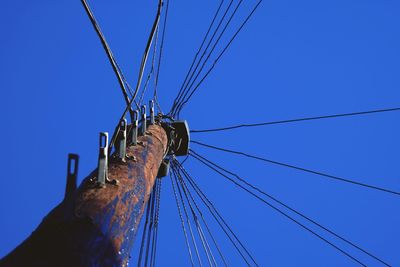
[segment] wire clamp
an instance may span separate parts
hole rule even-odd
[[[101,132],[100,134],[99,147],[100,145],[99,151],[98,166],[97,181],[97,185],[100,187],[105,187],[106,180],[108,180],[108,132]]]
[[[118,155],[120,160],[124,162],[125,162],[126,152],[126,143],[127,125],[127,120],[124,118],[120,123],[120,134],[118,150]]]
[[[139,114],[139,110],[135,110],[133,114],[132,129],[131,128],[132,136],[131,134],[132,138],[131,141],[133,146],[136,146],[138,141],[138,124]]]
[[[101,188],[105,187],[105,183],[110,183],[115,185],[119,184],[117,180],[112,180],[110,181],[108,177],[108,146],[109,148],[108,141],[108,132],[100,132],[99,147],[100,145],[98,161],[97,180],[97,186]]]
[[[145,135],[147,127],[146,109],[146,105],[142,105],[141,108],[141,120],[140,135]]]
[[[67,180],[65,194],[63,202],[64,210],[64,220],[69,221],[73,219],[74,217],[75,204],[74,200],[76,196],[77,188],[77,180],[79,160],[79,155],[75,154],[68,154],[67,176]]]
[[[77,187],[77,179],[79,160],[79,155],[75,154],[68,154],[67,175],[67,181],[65,193],[64,200],[69,200],[73,198],[75,194]]]
[[[150,123],[151,125],[155,124],[155,115],[154,100],[150,100],[149,102],[150,110]]]

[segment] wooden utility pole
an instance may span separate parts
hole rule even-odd
[[[117,183],[106,183],[104,187],[99,187],[97,183],[97,174],[96,170],[83,180],[80,186],[76,189],[76,169],[72,172],[69,165],[69,176],[66,193],[64,200],[46,216],[38,227],[22,244],[0,261],[0,266],[48,267],[65,266],[83,267],[94,266],[126,266],[129,260],[129,256],[145,206],[152,190],[161,163],[167,151],[168,137],[162,125],[154,124],[149,126],[145,135],[139,137],[137,146],[128,146],[126,152],[126,161],[121,161],[117,156],[110,158],[108,166],[108,179],[118,181]]]

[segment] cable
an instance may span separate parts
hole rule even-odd
[[[248,16],[247,16],[245,20],[238,29],[225,47],[215,60],[212,65],[206,73],[199,82],[194,88],[187,98],[183,101],[182,101],[178,111],[178,116],[180,115],[179,114],[183,108],[183,107],[190,99],[197,90],[199,87],[208,76],[214,68],[222,56],[227,50],[240,32],[255,12],[263,0],[259,0]],[[189,87],[193,87],[194,81],[191,86]],[[200,74],[200,73],[201,72],[197,73]]]
[[[192,267],[196,266],[194,264],[194,263],[190,246],[186,230],[183,218],[176,191],[172,176],[171,175],[169,176],[170,178],[174,194],[177,207],[180,219],[183,232],[185,237],[186,245],[191,263]]]
[[[236,185],[244,190],[267,205],[282,215],[298,225],[307,231],[311,233],[340,252],[354,261],[361,265],[366,267],[367,266],[356,258],[351,255],[328,240],[295,219],[275,206],[270,203],[264,199],[263,199],[231,178],[227,176],[209,164],[198,157],[194,155],[193,156],[193,157],[208,167],[227,179],[236,184]]]
[[[145,261],[144,266],[148,266],[149,255],[150,251],[150,243],[152,239],[152,235],[154,231],[154,212],[155,204],[157,196],[157,183],[156,186],[153,190],[154,197],[152,199],[150,214],[149,226],[149,230],[148,232],[146,250],[145,257]]]
[[[161,61],[163,53],[164,44],[165,36],[166,29],[168,16],[169,6],[169,0],[167,0],[166,9],[164,19],[162,34],[161,42],[159,59],[158,62],[156,74],[154,92],[153,97],[159,111],[163,114],[161,107],[158,100],[158,86],[159,76],[161,65]]]
[[[212,145],[208,145],[197,141],[191,140],[191,142],[199,145],[217,150],[222,151],[247,157],[276,165],[282,166],[304,172],[310,173],[328,178],[335,180],[352,184],[372,189],[392,194],[396,195],[400,195],[400,193],[395,191],[371,185],[366,184],[332,175],[296,166],[272,160],[255,156],[249,154],[228,149],[217,147]]]
[[[117,125],[116,126],[114,130],[113,135],[110,142],[108,153],[109,157],[111,154],[111,152],[117,137],[119,132],[121,120],[122,122],[125,117],[126,113],[129,111],[131,111],[131,106],[134,101],[134,97],[133,99],[132,97],[129,103],[126,107],[119,120]],[[131,112],[131,119],[133,122],[133,116]]]
[[[361,115],[371,114],[376,113],[389,112],[396,111],[400,111],[400,108],[392,108],[388,109],[383,109],[367,111],[359,112],[347,113],[341,114],[327,115],[315,117],[297,118],[298,119],[283,120],[277,121],[265,122],[250,124],[243,124],[225,127],[211,129],[195,130],[191,130],[190,133],[193,133],[212,132],[230,130],[239,128],[248,127],[255,127],[268,125],[279,124],[296,122],[314,120],[342,117]]]
[[[227,267],[228,265],[224,256],[219,246],[210,229],[201,211],[201,210],[195,200],[184,180],[180,174],[181,179],[181,183],[184,187],[188,193],[198,212],[203,222],[206,227],[206,229],[212,240],[225,266]],[[180,171],[178,166],[174,161],[173,163],[176,169],[178,169],[178,173]],[[177,160],[175,159],[174,159],[175,161]]]
[[[118,63],[116,62],[115,62],[119,72],[121,73],[121,76],[124,82],[127,89],[128,89],[128,93],[129,92],[131,97],[133,96],[133,92],[131,87],[130,85],[124,76],[122,72],[122,70]]]
[[[108,44],[102,32],[100,27],[97,22],[93,13],[91,10],[89,5],[86,0],[81,0],[81,1],[90,20],[101,42],[110,62],[114,71],[116,75],[120,86],[127,105],[129,105],[130,101],[126,90],[125,83],[126,81],[122,72],[118,65]]]
[[[162,183],[161,179],[157,178],[156,181],[157,184],[158,182],[157,191],[157,196],[155,208],[155,215],[154,228],[154,232],[152,246],[152,252],[151,257],[150,266],[153,267],[155,266],[156,256],[157,245],[158,237],[158,233],[159,213],[160,209],[161,191],[161,187]]]
[[[213,265],[211,261],[212,259],[215,264],[215,260],[213,255],[209,247],[209,245],[206,239],[202,230],[196,214],[190,201],[187,193],[185,188],[182,183],[182,177],[179,171],[174,168],[176,167],[173,167],[173,169],[176,179],[177,184],[179,189],[179,183],[182,189],[181,191],[183,192],[190,209],[194,221],[204,250],[210,266],[212,267]]]
[[[181,202],[184,212],[187,222],[189,229],[190,235],[191,233],[192,242],[193,242],[197,258],[200,266],[202,266],[202,264],[201,260],[197,246],[195,237],[194,236],[190,222],[189,217],[187,212],[185,203],[184,203],[182,194],[177,180],[176,174],[175,174],[173,169],[172,168],[174,176],[176,184],[177,184],[178,193],[180,197]]]
[[[232,238],[233,237],[240,246],[257,267],[258,265],[253,256],[249,252],[229,225],[219,212],[214,205],[208,198],[200,188],[191,176],[181,164],[177,160],[176,163],[182,171],[185,176],[189,182],[189,183],[206,206],[218,224],[224,232],[232,244],[249,267],[251,266],[246,258],[238,246]],[[227,229],[229,232],[228,234]],[[231,238],[230,233],[232,236]]]
[[[175,112],[172,114],[176,115],[178,110],[180,109],[181,104],[185,99],[185,98],[190,91],[191,88],[193,84],[196,80],[200,74],[211,55],[218,44],[221,38],[230,24],[236,13],[243,1],[244,0],[240,0],[234,9],[226,24],[223,28],[216,41],[207,56],[202,65],[198,71],[196,70],[200,64],[202,59],[205,55],[207,51],[219,29],[230,8],[233,3],[233,1],[231,0],[231,1],[224,14],[220,21],[220,22],[211,39],[208,44],[199,61],[196,66],[195,70],[192,73],[184,89],[184,95],[182,92],[182,96],[181,98],[178,102],[176,107],[175,108]],[[196,72],[197,71],[195,78],[194,76]],[[192,81],[193,76],[194,78]]]
[[[145,223],[143,229],[141,244],[139,254],[137,266],[140,267],[141,265],[142,258],[144,246],[145,240],[146,238],[147,228],[149,220],[150,212],[150,208],[151,204],[150,203],[152,202],[153,194],[150,194],[147,204],[146,218]]]
[[[159,26],[158,24],[156,31],[154,45],[153,47],[152,60],[151,68],[148,75],[147,74],[147,78],[138,102],[139,102],[139,106],[141,106],[144,96],[148,86],[150,80],[154,72],[154,68],[156,55],[157,51],[157,45],[159,33]]]
[[[159,22],[161,13],[162,5],[163,0],[159,0],[159,2],[156,17],[153,24],[146,46],[142,59],[139,71],[138,79],[133,97],[131,98],[135,99],[138,93],[141,83],[142,80],[145,67],[150,48],[156,32],[156,30],[158,27]]]
[[[263,195],[269,198],[283,206],[298,215],[317,226],[338,238],[357,249],[385,265],[389,267],[392,265],[390,265],[371,253],[365,250],[359,246],[348,240],[326,227],[314,220],[305,215],[286,204],[281,201],[275,197],[269,194],[255,186],[251,184],[237,174],[230,171],[224,168],[209,160],[192,150],[190,151],[203,160],[217,168],[235,177],[240,181],[258,192]]]
[[[119,120],[117,125],[114,131],[110,144],[108,154],[110,155],[115,141],[117,137],[119,130],[119,125],[120,123],[124,118],[127,112],[130,111],[131,122],[132,120],[133,122],[134,118],[133,112],[131,108],[131,104],[135,102],[138,109],[139,109],[139,105],[136,102],[135,99],[138,93],[141,83],[149,51],[157,29],[159,23],[162,6],[162,1],[164,0],[159,0],[158,8],[156,17],[149,37],[147,43],[144,54],[142,60],[139,72],[139,75],[135,91],[130,101],[128,99],[126,108]],[[86,1],[82,0],[85,5]]]
[[[189,76],[190,75],[190,79],[194,76],[190,74],[196,61],[198,56],[204,45],[217,17],[224,2],[224,0],[222,0],[216,11],[207,31],[199,48],[195,55],[195,56],[187,73],[179,91],[176,98],[174,99],[173,104],[171,111],[175,108],[176,104],[179,102],[183,92],[186,87],[185,85]],[[227,8],[215,30],[206,47],[197,64],[193,73],[197,70],[197,68],[208,49],[218,30],[226,16],[226,15],[230,8],[233,3],[233,0],[231,0],[230,3]]]

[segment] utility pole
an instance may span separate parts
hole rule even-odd
[[[155,119],[154,102],[157,98],[155,89],[154,99],[150,101],[150,118],[146,119],[146,105],[141,106],[140,110],[132,111],[132,103],[138,105],[135,99],[140,88],[144,70],[150,49],[159,26],[163,1],[159,0],[157,12],[142,60],[137,85],[129,100],[127,83],[86,0],[81,1],[99,37],[117,77],[127,104],[125,111],[122,115],[110,144],[108,140],[108,133],[100,133],[100,146],[98,166],[78,187],[76,183],[79,157],[75,155],[69,155],[67,183],[64,200],[47,215],[35,231],[21,244],[0,261],[0,267],[13,267],[17,266],[32,267],[111,267],[127,266],[134,241],[145,208],[157,178],[168,175],[170,157],[188,155],[190,138],[187,121],[176,121],[171,116],[160,113]],[[129,110],[132,125],[128,125],[125,116]],[[111,157],[111,147],[116,148]],[[138,123],[139,112],[141,125]]]
[[[21,244],[13,251],[0,261],[0,266],[48,267],[63,266],[85,267],[92,266],[126,266],[129,261],[129,256],[139,225],[145,207],[153,188],[161,164],[169,148],[171,132],[166,131],[161,122],[156,122],[147,128],[144,135],[138,137],[137,142],[127,147],[123,158],[120,158],[120,153],[116,153],[108,160],[105,183],[99,183],[100,167],[83,180],[78,189],[76,185],[76,180],[78,168],[78,157],[73,155],[69,158],[66,194],[64,200],[46,216],[36,230]]]

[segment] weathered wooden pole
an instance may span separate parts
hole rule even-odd
[[[89,176],[84,179],[79,188],[75,189],[76,173],[70,175],[64,200],[46,216],[36,230],[18,247],[0,261],[0,266],[48,267],[63,266],[85,267],[126,266],[129,260],[129,255],[146,204],[153,187],[160,165],[167,150],[168,139],[164,128],[156,123],[149,126],[145,135],[138,138],[138,145],[127,147],[125,162],[120,160],[117,155],[109,159],[108,170],[108,180],[118,180],[118,184],[106,183],[104,187],[99,187],[97,180],[97,170],[93,171]]]

